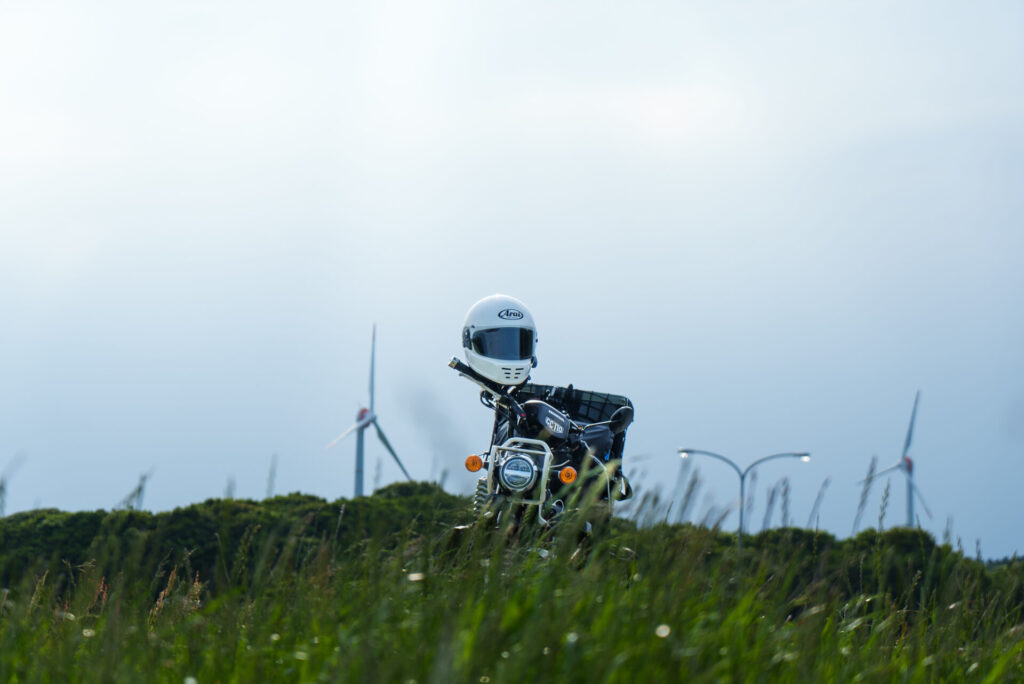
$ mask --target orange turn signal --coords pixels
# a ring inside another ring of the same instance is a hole
[[[483,466],[483,461],[479,455],[472,454],[465,459],[465,466],[469,472],[478,472]]]
[[[564,484],[569,484],[575,481],[577,477],[577,472],[574,467],[568,466],[570,467],[563,468],[559,473],[559,480]]]

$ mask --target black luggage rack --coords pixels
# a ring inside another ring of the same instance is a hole
[[[633,408],[632,402],[626,396],[575,389],[571,386],[565,387],[531,384],[523,384],[514,395],[520,403],[532,399],[540,399],[566,412],[574,420],[585,424],[609,420],[616,410],[625,406]]]

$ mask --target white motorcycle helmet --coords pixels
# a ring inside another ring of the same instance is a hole
[[[510,296],[495,294],[480,300],[469,309],[463,325],[462,339],[467,365],[483,376],[502,385],[518,385],[526,381],[532,367],[536,366],[535,347],[537,341],[536,328],[532,315],[521,301]]]

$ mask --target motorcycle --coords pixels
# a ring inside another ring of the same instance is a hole
[[[576,502],[592,497],[596,505],[607,508],[607,516],[611,515],[614,502],[631,498],[633,491],[621,467],[626,430],[633,421],[633,403],[625,396],[579,390],[570,385],[566,387],[530,384],[506,387],[485,378],[454,356],[448,366],[483,388],[479,400],[495,413],[489,449],[466,458],[466,468],[472,472],[481,472],[473,498],[474,509],[478,515],[500,519],[505,511],[513,510],[521,517],[526,508],[535,508],[538,524],[551,526]]]

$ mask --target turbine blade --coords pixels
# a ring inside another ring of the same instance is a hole
[[[335,446],[351,433],[355,430],[360,427],[360,423],[357,422],[328,444],[325,448],[325,451]]]
[[[894,471],[902,468],[902,464],[897,464],[895,465],[877,472],[869,479],[873,479],[872,480],[883,474]],[[867,479],[858,482],[858,484],[862,484],[868,481]]]
[[[919,389],[915,396],[914,404],[906,438],[902,454],[903,457],[906,457],[912,441],[913,431],[920,394]]]
[[[413,481],[408,472],[384,434],[376,420],[372,420],[373,424],[382,443],[392,456],[403,472],[409,481]]]
[[[371,347],[371,360],[369,384],[369,405],[370,413],[372,414],[374,410],[374,384],[375,356],[376,325],[374,323],[373,327]]]
[[[925,511],[929,518],[932,518],[932,514],[919,489],[915,483],[911,482],[911,486],[914,494],[915,494],[922,505],[924,507]]]
[[[882,474],[903,469],[904,467],[902,462],[901,462],[880,471],[876,473],[876,476]]]

